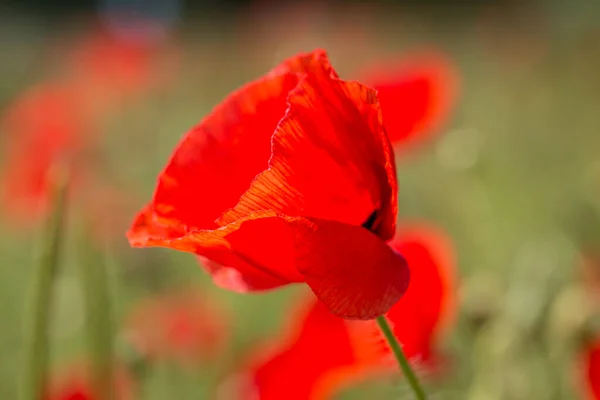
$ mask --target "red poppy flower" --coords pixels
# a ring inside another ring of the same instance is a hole
[[[431,52],[427,53],[409,55],[400,60],[383,62],[362,72],[360,75],[365,82],[377,90],[379,98],[387,132],[397,151],[403,151],[407,148],[428,138],[437,131],[448,117],[456,101],[458,86],[458,75],[450,60],[441,54]]]
[[[353,383],[357,379],[397,370],[388,346],[374,321],[346,321],[331,314],[323,304],[310,296],[304,310],[295,314],[291,326],[281,342],[275,343],[274,347],[260,350],[242,374],[227,382],[225,387],[234,393],[233,398],[266,400],[273,399],[306,399],[321,400],[328,399],[343,386]],[[436,229],[422,224],[403,227],[392,244],[394,248],[405,253],[411,272],[411,282],[405,296],[386,314],[386,318],[392,323],[395,335],[402,344],[407,357],[429,365],[436,360],[434,349],[438,334],[452,319],[454,311],[454,261],[448,239]]]
[[[4,122],[6,137],[5,152],[6,156],[3,174],[4,191],[3,196],[3,205],[11,217],[17,217],[21,220],[30,218],[34,219],[45,212],[51,183],[48,174],[52,167],[64,160],[72,161],[85,147],[86,135],[89,131],[85,116],[76,111],[81,100],[77,92],[70,87],[57,85],[42,85],[25,92],[7,112]]]
[[[121,99],[134,99],[147,92],[165,87],[175,75],[179,58],[178,49],[165,41],[163,35],[157,35],[158,26],[153,26],[154,22],[141,19],[131,19],[122,24],[127,27],[122,29],[102,24],[83,34],[83,38],[76,43],[67,56],[67,68],[70,80],[86,91],[90,104],[101,112],[114,109]]]
[[[579,381],[582,382],[584,398],[591,400],[600,400],[600,340],[596,339],[586,344],[584,349],[580,356],[580,375],[581,377]]]
[[[578,356],[578,363],[576,371],[576,386],[581,392],[582,398],[592,400],[600,400],[600,337],[593,337],[594,333],[585,332],[582,341],[582,350]],[[600,309],[600,296],[598,292],[600,285],[600,260],[598,252],[593,248],[588,246],[582,253],[579,265],[579,280],[584,290],[584,294],[589,302],[585,304],[582,318],[588,320],[592,314]]]
[[[385,312],[402,296],[408,283],[408,270],[403,259],[384,243],[394,235],[397,210],[397,187],[393,153],[383,127],[376,92],[356,82],[347,82],[338,78],[322,50],[290,58],[263,77],[246,85],[232,94],[198,125],[185,135],[161,175],[152,200],[137,217],[128,235],[131,244],[138,247],[161,246],[194,253],[210,261],[205,266],[219,284],[233,290],[264,290],[295,282],[306,282],[331,311],[343,317],[365,319],[373,318]]]
[[[140,354],[150,358],[173,359],[181,362],[185,365],[191,365],[215,356],[224,348],[228,337],[228,325],[225,311],[209,299],[199,295],[198,291],[186,290],[181,292],[166,295],[146,300],[135,307],[126,322],[125,329],[126,337]]]
[[[2,122],[6,133],[4,151],[6,156],[2,168],[2,205],[5,218],[19,226],[36,223],[46,214],[55,184],[53,174],[54,170],[66,165],[70,170],[70,194],[81,207],[97,238],[104,240],[113,236],[120,221],[121,229],[125,227],[123,218],[127,207],[127,200],[124,195],[113,188],[101,183],[92,167],[96,167],[93,150],[98,138],[93,128],[93,116],[87,113],[86,98],[79,88],[63,84],[46,84],[34,87],[20,96],[10,108]]]
[[[146,40],[128,40],[116,35],[112,35],[104,30],[97,30],[87,35],[81,43],[75,47],[70,59],[71,67],[75,76],[87,79],[89,84],[99,89],[106,88],[122,92],[126,94],[135,94],[149,85],[151,81],[152,47]]]
[[[46,392],[44,399],[47,400],[100,400],[94,389],[90,376],[89,366],[84,363],[78,363],[62,371],[52,379]],[[116,400],[132,400],[136,398],[135,393],[135,385],[132,379],[124,368],[120,367],[116,369],[114,381],[114,391]]]

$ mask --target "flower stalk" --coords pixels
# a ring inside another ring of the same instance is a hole
[[[406,357],[385,316],[379,316],[376,320],[381,330],[390,346],[395,357],[415,396],[416,400],[426,400],[427,396],[422,386],[421,385],[417,376],[411,367]]]
[[[48,334],[52,307],[52,291],[59,266],[60,254],[65,231],[66,203],[68,180],[66,174],[58,174],[53,181],[54,186],[53,209],[43,236],[43,245],[38,265],[33,277],[25,316],[26,324],[24,329],[25,345],[25,355],[21,377],[19,396],[20,400],[37,400],[42,398],[47,383],[50,339]]]
[[[80,261],[80,275],[81,289],[84,296],[87,337],[91,361],[91,376],[94,392],[100,400],[112,400],[114,396],[113,378],[114,350],[113,331],[109,287],[109,279],[107,275],[105,258],[103,254],[93,247],[89,239],[89,235],[85,235],[81,246]]]

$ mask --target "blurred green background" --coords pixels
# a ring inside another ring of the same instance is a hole
[[[451,374],[431,385],[434,399],[578,399],[573,381],[577,349],[578,314],[583,307],[572,293],[581,285],[580,253],[600,250],[599,228],[596,224],[600,174],[597,152],[600,141],[600,3],[593,1],[565,2],[538,1],[408,5],[385,2],[377,3],[343,2],[252,6],[244,4],[178,15],[167,25],[168,41],[178,48],[178,70],[166,87],[123,105],[99,125],[103,138],[103,174],[120,187],[126,188],[132,204],[130,216],[151,196],[155,180],[179,138],[234,88],[260,75],[287,56],[318,47],[325,48],[342,77],[355,80],[354,71],[382,57],[432,47],[449,54],[461,74],[461,95],[452,117],[436,137],[398,161],[401,219],[421,218],[443,227],[452,237],[459,260],[461,312],[455,327],[441,345],[451,357]],[[217,289],[191,256],[158,249],[130,250],[123,234],[112,242],[107,252],[116,328],[135,302],[166,288],[195,283],[233,310],[231,344],[221,359],[191,372],[166,363],[153,366],[143,386],[141,399],[211,399],[215,383],[253,345],[276,335],[299,288],[291,287],[261,295],[240,295]],[[8,7],[0,28],[0,110],[10,105],[20,92],[60,71],[61,62],[53,52],[86,29],[95,16],[61,15],[50,18]],[[24,302],[39,247],[39,232],[2,224],[0,236],[0,399],[16,399],[16,376],[22,351]],[[80,357],[84,348],[82,294],[78,285],[77,252],[82,247],[77,212],[71,211],[65,261],[58,278],[52,328],[53,364]],[[387,380],[341,392],[339,399],[380,399],[411,398],[403,382]],[[10,132],[1,132],[3,142],[10,139]]]

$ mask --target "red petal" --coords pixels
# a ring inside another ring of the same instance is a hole
[[[392,238],[397,214],[397,188],[393,153],[381,123],[381,117],[376,92],[358,83],[339,80],[326,60],[315,67],[289,96],[289,108],[273,137],[272,154],[268,169],[257,176],[249,190],[243,195],[237,205],[222,216],[219,223],[226,224],[260,210],[274,210],[279,213],[294,216],[305,216],[342,222],[353,225],[363,225],[375,211],[377,218],[372,230],[385,239]]]
[[[304,275],[306,282],[325,305],[335,314],[344,318],[357,319],[372,319],[388,311],[403,295],[408,285],[409,273],[406,262],[377,236],[366,229],[337,222],[313,219],[310,223],[300,220],[294,222],[296,239],[296,268]]]
[[[378,90],[385,126],[388,134],[396,149],[404,149],[427,138],[437,130],[448,117],[457,97],[458,75],[449,59],[441,54],[432,53],[428,54],[417,54],[407,57],[404,61],[396,62],[386,62],[383,66],[363,74],[363,80]]]
[[[226,210],[234,206],[257,174],[267,168],[271,147],[271,137],[278,123],[285,114],[287,94],[298,85],[300,72],[312,68],[311,63],[320,62],[320,51],[291,58],[261,78],[244,86],[232,94],[212,111],[204,120],[186,134],[175,151],[169,163],[160,176],[152,204],[146,208],[146,216],[138,219],[128,236],[135,237],[159,232],[163,238],[174,238],[192,230],[218,228],[214,221]]]
[[[585,391],[584,395],[590,400],[600,400],[600,339],[587,344],[582,357],[584,372],[584,383]]]

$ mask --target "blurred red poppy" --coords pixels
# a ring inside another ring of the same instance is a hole
[[[102,400],[95,392],[90,375],[89,366],[81,362],[70,366],[69,368],[62,371],[52,379],[50,383],[44,398],[46,400]],[[115,400],[132,400],[136,398],[135,391],[135,384],[125,368],[119,367],[116,371],[114,381],[114,395]]]
[[[229,336],[227,314],[225,310],[209,298],[199,295],[200,290],[185,290],[146,300],[136,306],[128,317],[124,328],[126,337],[140,354],[153,359],[172,359],[180,362],[184,365],[193,365],[215,356],[223,350]]]
[[[424,52],[405,56],[399,60],[387,60],[370,67],[359,74],[365,83],[369,84],[377,90],[387,132],[396,150],[402,152],[408,148],[427,139],[438,131],[448,118],[457,98],[459,81],[457,72],[451,61],[442,54],[434,52]]]
[[[194,253],[210,261],[204,265],[220,286],[240,291],[269,289],[294,282],[306,282],[332,312],[346,318],[369,319],[385,313],[405,292],[409,277],[405,261],[384,243],[394,235],[397,212],[397,186],[393,152],[383,127],[376,92],[357,82],[347,82],[338,78],[323,50],[292,57],[261,78],[246,85],[232,94],[198,125],[185,135],[161,175],[152,200],[137,216],[128,234],[131,245],[139,247],[161,246]]]
[[[65,83],[36,85],[19,97],[9,109],[2,122],[5,134],[4,143],[4,158],[1,172],[2,192],[1,198],[3,217],[17,227],[33,226],[44,217],[49,208],[57,170],[67,169],[69,174],[69,195],[85,217],[95,238],[105,242],[114,238],[118,228],[126,229],[128,217],[126,192],[119,191],[110,185],[101,183],[97,169],[99,160],[94,152],[99,140],[94,128],[94,117],[88,113],[87,100],[82,91]]]
[[[581,366],[581,380],[583,388],[583,397],[590,400],[600,400],[600,340],[596,339],[586,343],[584,348],[580,356]]]
[[[151,35],[141,33],[153,31],[142,26],[151,22],[137,21],[131,21],[132,26],[139,26],[139,35],[120,35],[110,31],[106,27],[101,26],[84,35],[82,40],[77,43],[68,58],[68,63],[70,79],[82,87],[86,88],[90,97],[99,105],[105,107],[115,103],[121,96],[135,97],[148,90],[163,86],[173,75],[173,69],[176,65],[178,56],[175,48],[164,43]]]
[[[576,370],[577,387],[581,390],[583,399],[596,400],[600,400],[600,337],[595,336],[595,333],[588,332],[587,329],[594,324],[590,324],[590,326],[583,326],[584,332],[582,342],[582,350],[579,355],[578,359],[579,363]],[[600,284],[600,258],[597,250],[587,245],[582,252],[578,270],[579,276],[579,282],[584,290],[585,298],[589,302],[584,305],[579,312],[583,319],[582,321],[591,322],[594,314],[600,312],[600,296],[599,292]],[[580,324],[577,328],[581,329]]]
[[[69,86],[48,84],[34,87],[20,96],[9,109],[3,122],[6,134],[5,141],[5,163],[3,167],[3,205],[6,215],[19,219],[19,221],[35,219],[45,212],[51,183],[48,175],[53,166],[62,162],[74,162],[79,154],[85,149],[86,137],[91,133],[86,116],[77,111],[81,100],[78,92]]]
[[[234,394],[233,398],[266,400],[275,399],[321,400],[330,398],[343,386],[352,384],[358,379],[389,372],[396,370],[389,348],[374,321],[346,321],[331,314],[323,304],[310,296],[302,311],[294,314],[292,322],[282,341],[267,349],[259,349],[259,353],[253,357],[243,373],[226,382],[225,387]],[[403,228],[392,243],[393,247],[404,252],[411,270],[411,282],[406,294],[386,315],[407,356],[427,367],[436,360],[435,344],[440,331],[452,321],[454,310],[454,260],[448,239],[438,230],[422,224],[415,224]]]

